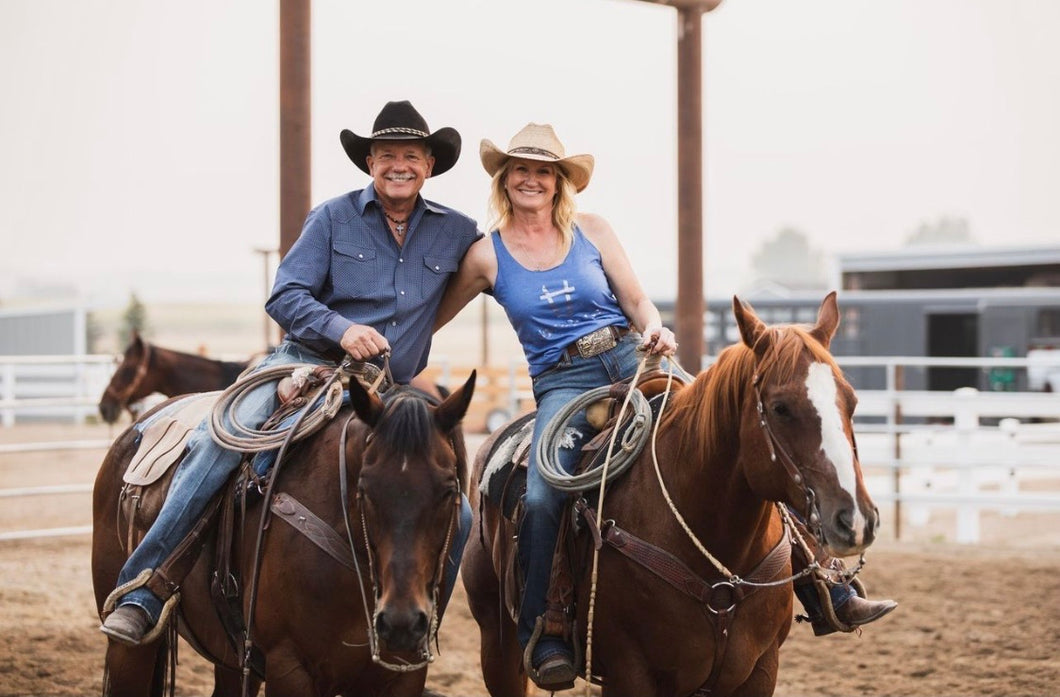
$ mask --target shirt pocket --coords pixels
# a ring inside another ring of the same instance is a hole
[[[457,271],[459,264],[459,258],[431,256],[425,256],[420,288],[423,299],[439,301],[449,276]]]
[[[333,244],[332,284],[336,295],[354,298],[371,297],[378,287],[380,270],[375,248],[361,246],[337,239]]]

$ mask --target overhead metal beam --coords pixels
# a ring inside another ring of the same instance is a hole
[[[721,3],[721,0],[640,0],[638,1],[670,6],[684,10],[697,10],[701,13],[705,13],[713,10]]]

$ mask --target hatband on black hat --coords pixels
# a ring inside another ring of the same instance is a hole
[[[437,176],[449,170],[457,161],[461,148],[461,139],[459,133],[451,127],[444,127],[431,134],[425,120],[408,100],[388,102],[379,113],[374,122],[371,136],[365,137],[359,136],[346,128],[340,132],[340,141],[349,158],[364,172],[370,174],[367,162],[372,142],[378,140],[424,140],[435,160],[431,176]]]

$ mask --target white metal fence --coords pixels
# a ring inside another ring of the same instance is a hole
[[[913,526],[926,522],[933,508],[949,508],[957,510],[956,541],[973,544],[980,539],[979,514],[986,509],[1010,514],[1060,510],[1060,393],[982,392],[966,387],[951,393],[899,390],[902,367],[965,367],[1026,369],[1026,359],[947,359],[914,357],[840,358],[841,366],[883,366],[887,372],[887,390],[858,390],[859,451],[873,497],[896,505],[895,525],[904,519]],[[20,418],[90,418],[115,365],[112,356],[0,357],[0,425],[11,426]],[[0,456],[9,457],[30,450],[106,447],[99,441],[0,444]],[[0,498],[62,493],[54,487],[25,487],[0,491]],[[29,531],[39,535],[84,532],[84,527],[59,532]],[[89,491],[90,484],[71,484],[71,492]],[[1031,491],[1022,485],[1035,479],[1045,483]],[[7,533],[0,540],[13,538]]]
[[[96,412],[98,402],[115,368],[115,356],[109,355],[58,356],[0,356],[0,425],[11,426],[21,419],[71,419],[80,423]]]

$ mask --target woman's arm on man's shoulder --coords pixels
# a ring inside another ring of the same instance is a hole
[[[456,273],[450,277],[435,319],[433,331],[437,331],[452,319],[479,293],[491,287],[496,277],[496,259],[490,238],[486,236],[473,243],[463,258]]]

